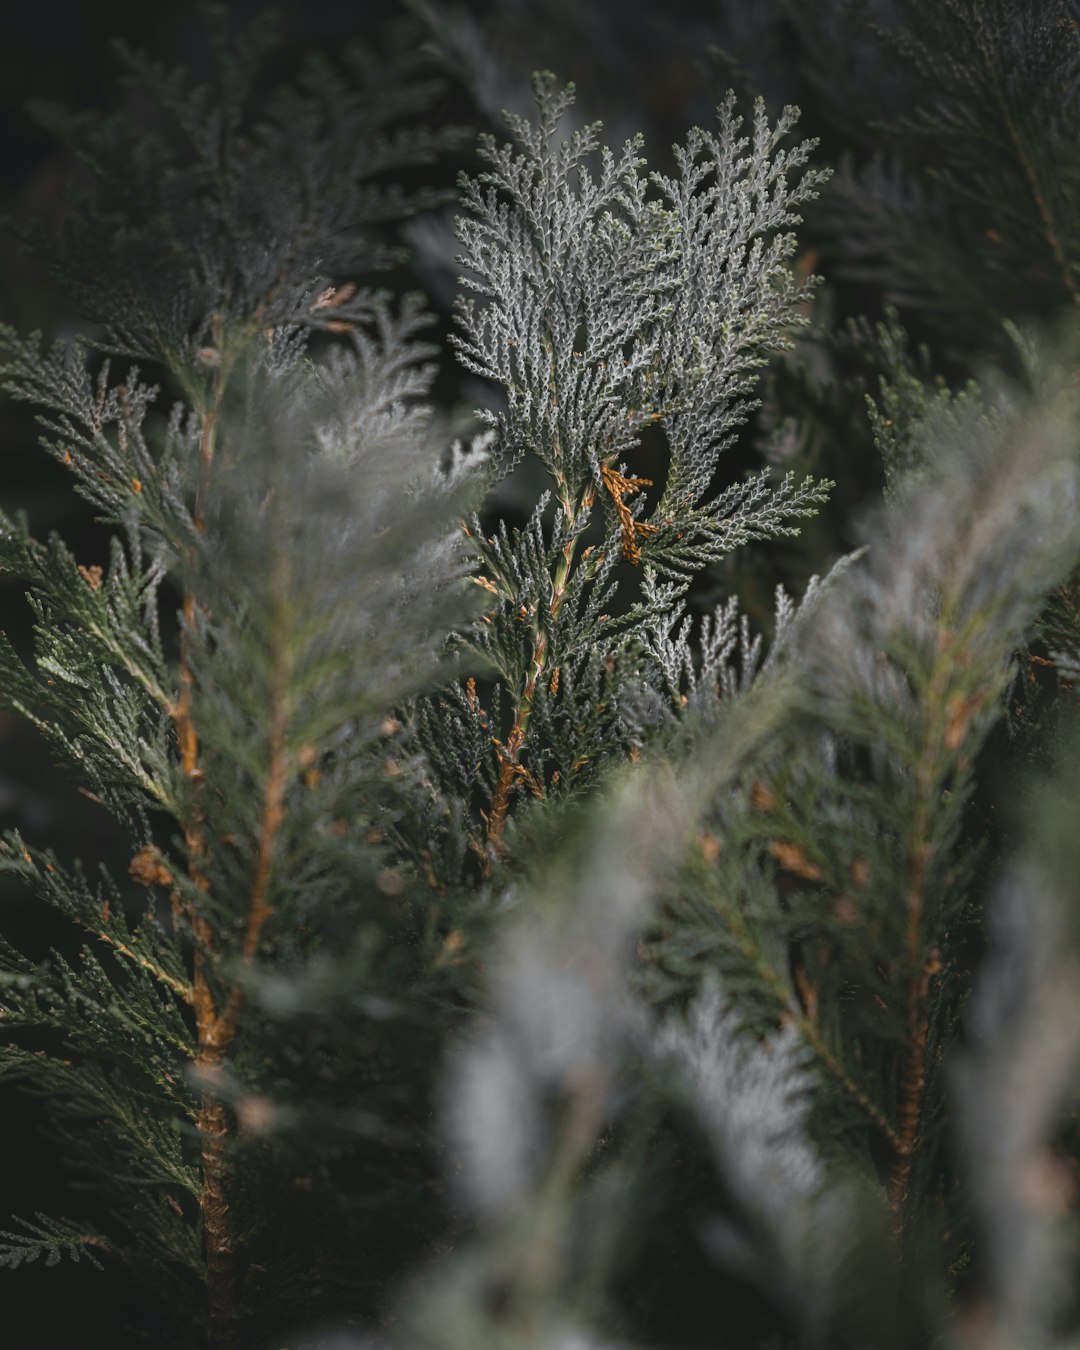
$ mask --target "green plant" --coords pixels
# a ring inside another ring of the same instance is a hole
[[[790,232],[829,179],[789,137],[797,115],[755,103],[745,132],[733,93],[673,151],[670,171],[646,171],[641,137],[613,152],[552,74],[534,76],[535,119],[505,115],[509,141],[482,134],[478,170],[459,177],[460,284],[449,347],[489,401],[470,440],[459,409],[437,410],[438,348],[421,297],[372,288],[374,272],[406,265],[393,226],[442,196],[416,184],[462,137],[419,129],[438,87],[404,47],[312,58],[276,87],[259,75],[271,28],[231,33],[223,10],[207,7],[218,86],[206,90],[121,48],[143,121],[43,112],[91,175],[58,235],[21,230],[84,312],[82,336],[50,345],[0,327],[0,376],[109,535],[108,557],[83,558],[15,513],[0,518],[0,568],[27,592],[34,650],[0,644],[4,707],[28,720],[129,843],[126,879],[13,832],[0,842],[0,869],[58,915],[56,950],[43,962],[0,939],[3,1074],[33,1095],[87,1198],[76,1219],[39,1215],[0,1234],[0,1265],[86,1255],[155,1345],[339,1344],[376,1326],[401,1350],[545,1350],[613,1346],[1053,1348],[1075,1344],[1075,1019],[1069,708],[1076,667],[1077,334],[1015,323],[1014,269],[976,306],[952,273],[919,271],[918,230],[895,263],[926,282],[916,294],[875,264],[874,279],[933,335],[943,295],[964,311],[948,329],[949,381],[890,309],[830,336],[808,327],[819,292]],[[815,552],[818,576],[757,625],[738,606],[730,555],[793,536],[834,485],[792,468],[824,434],[859,423],[851,442],[882,452],[885,498],[862,511],[857,549]],[[992,67],[1010,43],[1067,76],[1055,3],[1031,26],[1003,2],[975,36]],[[996,175],[962,178],[948,129],[967,124],[951,102],[928,112],[955,228],[994,204]],[[838,222],[844,182],[813,228],[865,265],[881,203],[870,187]],[[972,35],[955,0],[938,51],[900,28],[889,41],[932,86]],[[967,339],[991,314],[1003,319],[990,366]],[[1021,255],[1048,217],[1026,210],[1007,243]],[[755,435],[769,450],[789,467],[742,471]],[[1048,786],[1014,789],[1022,758]],[[1007,811],[1015,824],[1004,848],[989,825]],[[802,12],[790,31],[820,59]]]

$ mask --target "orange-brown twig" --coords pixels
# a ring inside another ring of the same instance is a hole
[[[218,1009],[207,968],[213,936],[208,920],[195,903],[184,903],[176,887],[171,898],[174,923],[188,922],[194,945],[191,1003],[195,1016],[198,1051],[193,1065],[203,1087],[196,1124],[200,1142],[202,1183],[201,1202],[211,1343],[219,1350],[229,1350],[235,1344],[237,1275],[226,1186],[229,1124],[225,1108],[213,1085],[235,1031],[235,1018],[227,1022]],[[198,893],[209,894],[208,856],[200,794],[203,777],[194,712],[195,682],[190,649],[198,615],[197,601],[189,583],[182,600],[178,696],[170,709],[180,754],[181,769],[193,790],[183,827],[190,881]],[[219,404],[224,393],[225,363],[218,357],[211,398],[204,408],[193,522],[199,534],[204,530],[206,497],[214,457]],[[215,324],[215,346],[220,344],[219,325]],[[189,572],[195,563],[192,550],[188,557]]]
[[[641,548],[637,541],[639,536],[643,538],[658,533],[658,527],[635,519],[624,499],[639,492],[643,487],[652,486],[652,480],[641,477],[627,477],[605,464],[600,466],[602,481],[612,497],[622,532],[622,557],[636,566],[641,560]]]
[[[918,977],[912,984],[909,996],[909,1024],[914,1031],[905,1068],[901,1079],[898,1118],[899,1126],[888,1190],[889,1199],[895,1215],[905,1199],[913,1165],[913,1158],[917,1144],[925,1088],[926,1056],[929,1026],[926,1010],[930,981],[941,969],[940,954],[934,949],[925,962]]]
[[[525,772],[519,761],[524,744],[537,684],[544,671],[547,636],[542,630],[536,629],[534,636],[533,650],[528,673],[513,725],[505,745],[497,746],[499,757],[499,771],[488,817],[486,834],[489,847],[486,870],[490,870],[492,848],[497,846],[505,827],[513,788]]]

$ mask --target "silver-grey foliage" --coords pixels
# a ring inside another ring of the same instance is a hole
[[[489,478],[496,485],[530,455],[551,480],[521,528],[468,526],[486,612],[461,639],[479,676],[488,671],[497,681],[490,694],[466,683],[420,705],[414,723],[439,788],[476,819],[469,845],[491,871],[519,796],[561,799],[596,775],[615,749],[635,753],[663,716],[643,719],[637,706],[650,686],[678,710],[689,670],[661,670],[651,632],[670,629],[694,575],[746,543],[798,533],[796,521],[815,513],[831,484],[789,474],[774,483],[766,470],[723,483],[721,457],[750,413],[759,370],[803,322],[813,283],[795,280],[793,226],[827,174],[806,166],[813,142],[782,146],[797,118],[791,107],[772,125],[758,101],[747,135],[730,94],[718,108],[716,130],[693,129],[674,153],[674,174],[647,173],[639,136],[615,152],[601,144],[599,123],[566,130],[573,89],[542,73],[534,78],[537,120],[506,114],[510,142],[480,137],[484,173],[461,179],[463,211],[457,222],[465,293],[457,300],[455,346],[465,369],[497,385],[504,403],[479,412],[490,433]],[[662,460],[663,485],[632,465]]]
[[[827,172],[804,167],[814,142],[779,149],[798,115],[790,107],[772,128],[760,102],[755,106],[751,136],[743,136],[733,94],[719,106],[717,132],[694,129],[675,153],[677,173],[645,175],[640,136],[628,141],[619,154],[600,146],[598,123],[559,138],[559,123],[574,94],[540,75],[534,83],[540,122],[506,116],[515,143],[498,146],[493,137],[481,137],[486,172],[462,182],[466,213],[458,220],[466,287],[479,297],[459,301],[457,347],[466,368],[499,384],[507,397],[507,411],[481,414],[497,431],[496,467],[505,473],[528,451],[539,457],[555,481],[566,526],[581,529],[582,499],[590,489],[604,501],[610,525],[615,513],[603,470],[627,473],[622,460],[647,426],[659,423],[667,435],[670,463],[665,490],[649,511],[632,507],[637,529],[624,529],[625,552],[637,549],[636,533],[647,535],[641,550],[652,565],[677,572],[698,567],[748,539],[786,532],[788,521],[823,499],[821,485],[798,485],[790,477],[773,490],[760,477],[709,496],[719,456],[746,415],[764,353],[786,347],[809,291],[794,280],[790,268],[799,206],[814,197]]]

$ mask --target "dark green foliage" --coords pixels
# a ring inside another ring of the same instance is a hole
[[[69,289],[83,316],[103,326],[105,345],[122,354],[161,363],[193,393],[200,349],[215,325],[232,334],[239,328],[301,326],[317,329],[355,317],[348,297],[341,294],[333,307],[315,304],[326,280],[383,265],[396,255],[380,239],[376,227],[431,203],[432,193],[407,191],[385,177],[430,162],[461,134],[429,131],[413,121],[439,89],[419,58],[408,51],[409,34],[392,55],[354,44],[337,65],[317,54],[304,62],[293,81],[257,100],[256,80],[279,26],[270,13],[239,33],[231,28],[225,6],[203,5],[214,57],[214,83],[195,87],[185,71],[165,68],[120,42],[115,45],[130,106],[103,118],[42,103],[34,108],[40,121],[65,140],[89,172],[88,190],[72,199],[60,238],[27,237]]]
[[[129,835],[132,880],[90,882],[79,868],[10,837],[0,863],[91,940],[41,966],[5,949],[5,1072],[42,1097],[68,1163],[108,1200],[101,1238],[44,1220],[12,1253],[96,1242],[135,1272],[169,1312],[176,1344],[198,1342],[207,1315],[214,1343],[255,1342],[276,1322],[349,1315],[379,1296],[379,1264],[359,1298],[333,1268],[351,1264],[389,1206],[430,1193],[432,1166],[415,1150],[438,1057],[434,1010],[455,1000],[453,969],[437,962],[452,913],[427,914],[415,870],[386,843],[402,812],[391,777],[396,705],[434,679],[449,630],[469,613],[456,517],[475,498],[470,453],[449,445],[423,401],[434,376],[421,304],[357,285],[381,254],[364,230],[420,202],[385,186],[385,171],[429,160],[448,138],[396,127],[432,93],[409,75],[415,63],[356,53],[339,72],[315,62],[250,121],[239,79],[256,54],[250,34],[230,54],[223,13],[213,18],[227,105],[132,57],[128,65],[172,122],[155,141],[124,116],[69,127],[97,174],[97,197],[71,216],[67,236],[40,246],[98,326],[94,341],[53,345],[2,332],[5,387],[40,410],[45,444],[113,532],[107,566],[78,562],[58,539],[37,542],[22,519],[3,519],[3,570],[24,584],[36,623],[31,665],[5,644],[4,701],[35,723],[93,798]],[[229,1197],[206,1219],[216,1133],[227,1119]],[[134,355],[157,365],[169,395],[114,360]],[[395,1159],[402,1176],[380,1196],[370,1182]],[[317,1129],[327,1141],[316,1164],[296,1150]],[[339,345],[316,360],[308,341],[328,331]],[[303,989],[326,985],[305,1025]],[[327,1026],[338,1026],[351,1051],[325,1042]],[[148,889],[150,902],[134,904],[130,881]]]
[[[94,1245],[103,1245],[100,1238],[38,1214],[36,1223],[15,1219],[25,1231],[0,1233],[0,1237],[6,1240],[0,1248],[0,1264],[13,1269],[24,1263],[33,1263],[44,1253],[46,1266],[55,1265],[65,1254],[77,1263],[83,1255],[100,1270],[101,1265],[93,1251]]]
[[[1017,4],[1012,0],[946,0],[941,5],[905,0],[896,7],[896,22],[879,27],[880,61],[896,65],[907,85],[904,114],[888,120],[893,167],[884,158],[864,174],[840,175],[836,192],[837,247],[867,275],[886,273],[892,294],[900,302],[936,313],[945,329],[966,325],[969,342],[999,319],[1048,311],[1070,301],[1077,287],[1077,240],[1075,233],[1078,50],[1075,7],[1068,3]]]
[[[0,1232],[0,1266],[86,1256],[146,1341],[179,1347],[396,1346],[403,1350],[586,1350],[730,1346],[734,1350],[1065,1350],[1076,1342],[1077,1085],[1073,681],[1079,677],[1080,443],[1071,212],[1076,17],[1070,4],[943,6],[837,1],[816,14],[778,0],[741,32],[780,32],[797,61],[818,127],[855,157],[831,187],[810,141],[787,143],[798,113],[728,96],[649,171],[642,136],[608,150],[600,123],[576,124],[573,85],[534,75],[534,112],[479,138],[479,170],[459,177],[460,286],[448,348],[487,403],[466,442],[424,298],[375,288],[372,272],[403,263],[395,226],[440,196],[420,181],[454,145],[417,41],[298,61],[273,84],[269,21],[234,35],[222,8],[206,7],[217,82],[205,89],[122,48],[128,106],[108,117],[43,111],[89,174],[59,233],[22,229],[89,325],[61,342],[0,328],[0,380],[39,415],[42,445],[98,516],[100,560],[0,515],[0,571],[25,592],[34,633],[0,642],[3,708],[25,719],[127,842],[128,875],[27,830],[0,839],[0,872],[58,918],[49,953],[0,936],[0,1074],[28,1095],[68,1167],[70,1205]],[[781,552],[834,487],[861,509]],[[476,35],[458,10],[423,4],[461,65]],[[825,76],[832,45],[885,71],[838,91]],[[792,233],[803,212],[831,276],[822,287]],[[771,612],[734,594],[749,575],[774,594]],[[874,102],[885,135],[837,116]],[[851,276],[874,282],[869,314],[851,306]]]

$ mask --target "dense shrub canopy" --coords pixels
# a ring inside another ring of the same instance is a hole
[[[432,0],[354,46],[283,47],[272,15],[241,26],[220,5],[200,7],[210,81],[117,45],[122,92],[105,114],[38,105],[37,119],[66,146],[69,198],[54,220],[13,219],[8,230],[68,298],[43,333],[0,324],[0,369],[15,465],[38,443],[91,522],[52,533],[5,485],[0,571],[15,584],[0,639],[0,698],[52,754],[103,824],[93,834],[23,814],[0,840],[0,1066],[48,1137],[25,1172],[43,1198],[0,1234],[0,1265],[92,1263],[109,1344],[494,1350],[838,1347],[1059,1350],[1075,1345],[1080,987],[1073,705],[1080,668],[1077,140],[1080,14],[1065,0],[864,0],[724,6],[678,31],[710,37],[711,112],[667,150],[641,133],[616,146],[582,106],[632,114],[599,69],[594,90],[542,69],[570,55],[602,7],[548,5],[543,26]],[[13,1345],[39,1334],[17,1311]]]

